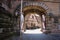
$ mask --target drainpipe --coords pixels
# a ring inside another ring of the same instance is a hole
[[[23,0],[21,0],[21,9],[20,13],[21,11],[20,16],[20,30],[22,26],[22,22],[23,14],[22,13],[24,12],[22,12]]]
[[[20,39],[22,40],[22,33],[21,32],[22,22],[21,18],[22,20],[22,12],[23,0],[21,0],[21,7],[20,11],[21,9],[20,13],[21,11],[20,16]]]

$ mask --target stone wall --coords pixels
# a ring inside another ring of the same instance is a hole
[[[42,6],[43,4],[43,7],[45,3],[49,9],[45,11],[47,11],[46,15],[47,14],[51,13],[55,16],[59,16],[60,14],[59,10],[60,11],[59,7],[60,3],[58,2],[59,0],[56,2],[50,2],[46,1],[48,2],[43,2]],[[48,23],[46,24],[46,26],[47,24],[46,29],[51,29],[51,30],[56,29],[60,28],[58,27],[60,24],[60,18],[57,19],[58,23],[54,23],[55,20],[54,17],[50,18],[48,17],[46,22]],[[10,4],[12,5],[11,8],[8,8],[8,12],[9,10],[13,15],[14,13],[14,12],[18,5],[20,5],[20,1],[15,1]],[[40,0],[40,2],[41,2],[41,1]],[[37,3],[38,3],[38,2],[37,1]]]

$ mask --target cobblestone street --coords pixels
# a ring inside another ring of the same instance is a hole
[[[34,34],[31,31],[30,34],[27,32],[32,30],[28,30],[26,32],[23,33],[23,35],[22,35],[22,39],[20,39],[20,36],[14,36],[6,40],[60,40],[60,34],[45,34],[40,32],[39,34],[37,34],[37,31],[35,32],[35,34]],[[35,31],[34,29],[33,31]],[[36,29],[37,30],[37,29]]]

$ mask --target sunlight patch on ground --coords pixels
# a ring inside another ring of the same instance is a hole
[[[31,29],[33,30],[29,29],[31,30],[26,30],[26,31],[22,33],[27,34],[41,34],[41,32],[42,34],[41,29]]]

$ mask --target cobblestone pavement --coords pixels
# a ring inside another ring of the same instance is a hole
[[[60,36],[56,34],[55,35],[43,34],[23,34],[23,40],[60,40]]]
[[[60,34],[46,34],[42,33],[38,34],[33,34],[29,33],[31,34],[23,33],[22,38],[22,39],[19,37],[21,36],[14,36],[9,39],[6,40],[59,40],[60,40]]]

